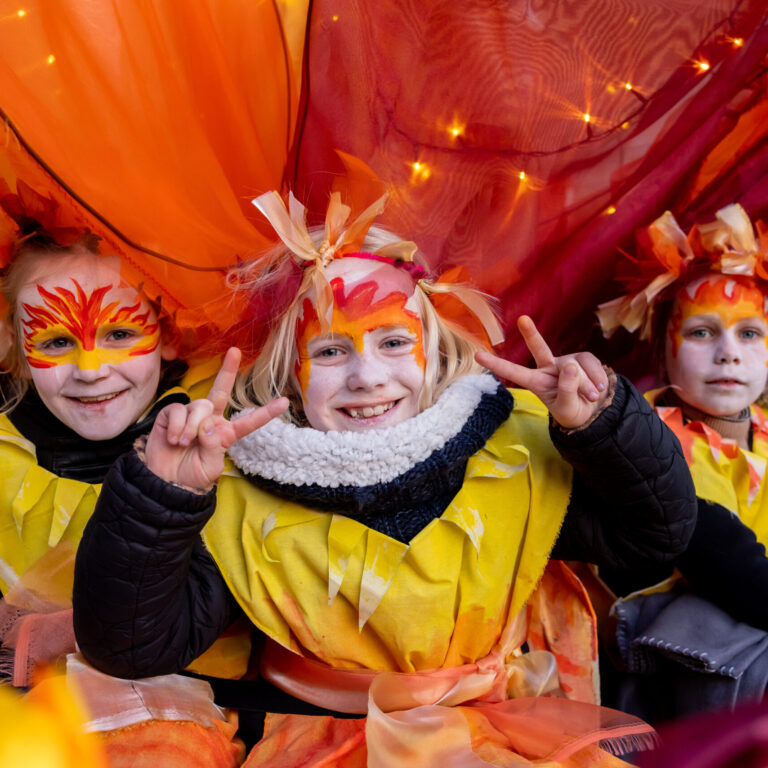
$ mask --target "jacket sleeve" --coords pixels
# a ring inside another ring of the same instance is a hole
[[[203,496],[168,483],[153,474],[133,451],[118,460],[107,475],[96,508],[85,529],[76,557],[73,601],[75,634],[82,653],[92,665],[113,676],[134,678],[179,672],[213,643],[240,611],[200,538],[200,532],[215,509],[215,490]]]
[[[764,546],[758,542],[753,531],[741,522],[737,516],[718,504],[699,500],[699,511],[697,524],[688,547],[675,564],[698,595],[716,604],[734,618],[768,632],[768,560]]]
[[[565,431],[553,425],[550,430],[554,444],[574,468],[573,490],[563,527],[552,553],[553,558],[585,561],[613,568],[632,568],[672,560],[684,551],[693,532],[696,520],[696,500],[692,480],[678,440],[631,384],[618,375],[612,402],[593,423],[581,430]]]

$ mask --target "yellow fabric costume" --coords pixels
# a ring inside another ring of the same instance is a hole
[[[766,463],[768,459],[768,422],[763,412],[756,406],[751,406],[752,438],[752,450],[744,450],[733,441],[723,438],[715,430],[700,422],[685,422],[680,408],[654,405],[665,389],[658,389],[646,393],[645,397],[655,408],[660,417],[672,430],[680,441],[692,475],[697,495],[705,500],[720,504],[738,515],[742,522],[753,530],[761,543],[768,547],[768,492],[766,488]]]
[[[62,478],[37,465],[35,446],[18,432],[6,415],[0,417],[0,526],[0,588],[5,595],[25,572],[45,554],[62,541],[70,542],[74,551],[92,512],[102,485]],[[68,591],[71,596],[71,572]]]
[[[335,667],[409,671],[459,665],[489,654],[507,623],[524,606],[541,576],[565,514],[571,483],[571,469],[552,446],[546,428],[546,409],[528,392],[515,392],[515,417],[507,421],[468,463],[464,485],[442,517],[433,521],[408,544],[398,542],[350,518],[314,511],[261,490],[244,477],[222,477],[216,513],[204,530],[204,539],[233,593],[255,625],[276,641],[298,653],[307,653]]]
[[[0,414],[0,589],[12,604],[25,612],[51,614],[71,607],[75,554],[86,524],[91,517],[102,486],[60,476],[38,465],[35,445],[21,434],[5,414]],[[219,677],[238,678],[245,673],[250,653],[250,636],[248,630],[238,624],[228,631],[207,651],[189,666],[190,670]],[[70,617],[60,617],[67,629],[61,639],[64,644],[59,650],[63,652],[69,644],[74,648]],[[166,391],[162,396],[186,392],[182,386]],[[28,682],[23,675],[13,677],[17,685],[24,685]],[[194,374],[187,374],[192,385],[198,381]]]
[[[432,521],[406,545],[344,516],[315,511],[268,493],[231,470],[220,480],[216,513],[206,527],[203,538],[245,614],[276,644],[268,646],[261,673],[293,694],[340,712],[368,712],[367,721],[268,715],[265,737],[250,755],[247,766],[331,765],[335,766],[438,765],[445,755],[464,756],[467,765],[488,765],[484,760],[509,760],[526,752],[506,731],[521,732],[526,726],[503,726],[462,703],[479,701],[513,705],[507,698],[523,696],[526,707],[578,703],[530,698],[547,691],[547,676],[536,653],[521,655],[520,647],[527,637],[531,648],[538,647],[527,627],[533,614],[547,635],[547,600],[531,600],[565,516],[573,472],[552,445],[547,432],[547,410],[530,392],[515,390],[515,412],[468,462],[463,486],[441,517]],[[547,765],[577,765],[574,748],[558,754],[558,738],[569,726],[553,718],[547,725]],[[575,676],[590,680],[573,696],[594,700],[594,682],[588,662]],[[594,747],[587,747],[592,765],[624,764]],[[595,652],[591,623],[587,640],[579,650],[589,656]],[[593,717],[588,726],[579,721],[573,732],[596,727]],[[425,716],[435,730],[431,737],[424,732]],[[492,762],[496,765],[530,765],[534,762]],[[568,617],[577,636],[579,619]],[[501,738],[488,735],[495,729],[507,735]],[[560,594],[570,611],[575,604]],[[517,717],[509,708],[503,717]]]

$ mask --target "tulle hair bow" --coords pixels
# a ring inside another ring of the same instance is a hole
[[[604,336],[608,339],[620,326],[631,332],[640,331],[640,339],[647,339],[651,336],[653,309],[658,300],[669,295],[669,289],[690,279],[695,270],[719,272],[723,274],[750,276],[768,280],[765,260],[768,242],[768,237],[762,222],[757,223],[759,238],[755,237],[753,226],[746,212],[739,204],[732,204],[718,211],[714,222],[694,226],[686,237],[671,212],[667,211],[640,234],[638,254],[617,278],[631,290],[627,294],[598,306],[597,314]]]
[[[251,201],[268,220],[281,240],[305,270],[297,296],[313,288],[321,327],[325,330],[330,329],[333,307],[333,292],[323,271],[332,260],[346,256],[374,259],[404,268],[430,299],[438,312],[450,324],[456,325],[459,313],[445,308],[432,299],[433,294],[451,294],[477,318],[485,332],[491,345],[499,344],[504,338],[502,329],[488,305],[479,293],[465,286],[424,280],[424,268],[412,262],[418,249],[413,241],[396,241],[362,253],[362,245],[375,218],[384,211],[387,194],[381,196],[352,221],[348,223],[352,208],[341,202],[340,192],[332,192],[326,215],[324,236],[320,245],[316,246],[306,225],[306,208],[289,192],[288,207],[276,191],[270,191]]]
[[[355,219],[347,225],[351,211],[350,207],[342,203],[340,193],[332,193],[326,215],[324,238],[319,247],[315,245],[309,233],[306,222],[306,209],[290,192],[288,208],[278,192],[270,191],[251,201],[268,220],[281,240],[305,269],[298,295],[302,294],[311,286],[314,290],[316,304],[321,325],[325,329],[330,328],[333,305],[333,294],[323,270],[332,260],[361,250],[361,246],[374,219],[383,212],[387,198],[386,194],[377,199]],[[390,244],[375,252],[383,256],[411,262],[417,249],[416,244],[407,240]]]

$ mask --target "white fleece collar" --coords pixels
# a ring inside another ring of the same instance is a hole
[[[240,471],[284,484],[329,487],[349,486],[362,487],[393,480],[440,449],[459,432],[478,406],[483,395],[496,392],[500,384],[490,374],[466,375],[453,383],[434,405],[414,417],[392,427],[363,433],[347,431],[322,432],[309,427],[299,427],[277,419],[241,439],[230,448],[229,455]]]

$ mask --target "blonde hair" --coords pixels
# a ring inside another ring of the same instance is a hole
[[[295,331],[302,300],[311,291],[308,286],[294,301],[290,308],[274,325],[258,358],[248,370],[238,375],[233,397],[237,408],[256,407],[281,396],[287,396],[292,404],[282,419],[302,426],[306,424],[303,414],[301,393],[295,378],[293,369],[297,354]],[[456,326],[449,326],[439,315],[429,299],[433,281],[424,277],[416,283],[414,293],[422,322],[425,359],[425,384],[422,394],[421,409],[430,408],[452,382],[464,375],[485,371],[474,359],[475,352],[485,348],[480,340]],[[370,252],[401,239],[381,226],[371,226],[360,250]],[[273,278],[272,273],[249,281],[246,267],[237,271],[236,280],[238,289],[255,291],[263,290]],[[322,243],[324,228],[312,228],[309,234],[316,245]],[[425,261],[421,253],[416,253],[414,263],[425,266]],[[270,255],[275,256],[279,250],[285,258],[288,252],[281,246]],[[442,284],[440,293],[450,293],[446,285]],[[487,300],[485,296],[476,291],[477,295]]]

